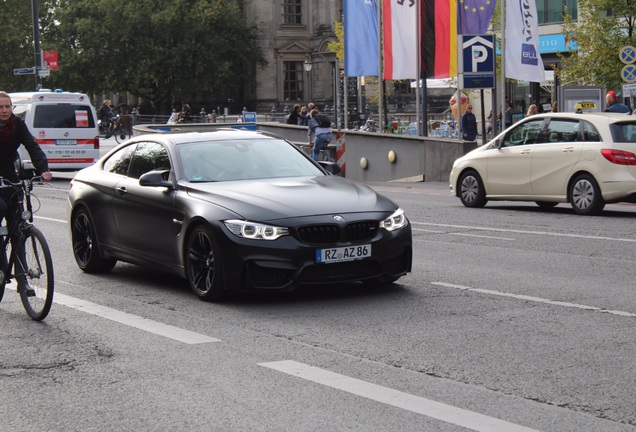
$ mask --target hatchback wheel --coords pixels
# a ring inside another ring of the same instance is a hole
[[[581,174],[574,179],[570,185],[569,196],[570,202],[575,212],[575,213],[583,215],[594,215],[599,213],[603,210],[605,203],[601,195],[600,189],[594,178],[588,174]]]
[[[483,183],[478,173],[472,169],[462,174],[459,181],[459,197],[464,206],[477,208],[484,207],[487,202],[485,190]]]
[[[221,267],[218,258],[217,249],[215,245],[211,231],[207,226],[199,226],[192,231],[187,243],[187,247],[186,268],[188,280],[192,289],[202,300],[211,301],[221,300],[227,295],[223,284]]]

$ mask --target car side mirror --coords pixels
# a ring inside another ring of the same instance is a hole
[[[500,149],[502,145],[502,138],[495,140],[493,144],[493,148],[498,149]]]
[[[318,161],[322,168],[326,170],[330,175],[336,175],[340,174],[341,170],[340,166],[337,163],[329,161]]]
[[[146,173],[142,175],[139,179],[139,183],[141,186],[160,187],[166,187],[170,189],[174,189],[174,183],[167,179],[169,178],[170,170],[155,170]]]

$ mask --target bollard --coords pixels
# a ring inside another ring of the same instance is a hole
[[[218,111],[214,110],[212,112],[212,123],[216,123],[217,121],[217,112]]]
[[[200,112],[199,114],[200,118],[200,122],[202,123],[206,123],[207,121],[207,115],[203,107],[202,107]]]

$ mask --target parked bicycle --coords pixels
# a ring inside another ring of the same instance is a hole
[[[0,177],[0,188],[13,188],[18,199],[22,195],[16,216],[10,226],[0,226],[0,247],[4,253],[0,253],[0,302],[3,297],[6,284],[12,280],[21,281],[18,285],[18,291],[23,305],[27,313],[33,320],[42,321],[48,314],[52,305],[54,290],[54,276],[52,256],[47,242],[42,232],[33,225],[32,191],[34,182],[41,181],[41,177],[37,176],[30,179],[26,179],[15,183]]]

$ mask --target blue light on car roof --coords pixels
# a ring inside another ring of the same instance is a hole
[[[55,93],[62,93],[63,91],[62,89],[56,88],[55,91]]]

